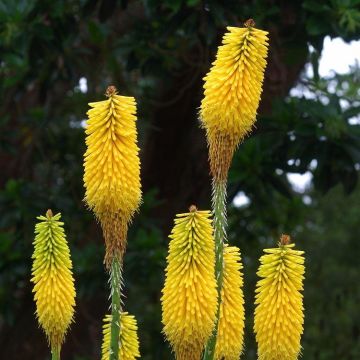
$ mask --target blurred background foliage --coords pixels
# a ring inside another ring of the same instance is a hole
[[[253,0],[249,1],[185,0],[148,1],[104,0],[57,1],[49,0],[1,0],[0,5],[0,170],[0,339],[1,359],[48,359],[46,340],[36,324],[30,282],[31,255],[35,217],[50,208],[63,214],[73,259],[78,294],[76,318],[63,350],[64,359],[84,360],[99,358],[102,318],[108,307],[107,278],[102,265],[103,247],[100,229],[83,205],[82,160],[84,149],[84,125],[88,102],[102,99],[107,85],[115,84],[123,95],[136,96],[139,108],[138,128],[141,151],[144,202],[130,230],[125,265],[125,308],[138,317],[142,359],[171,359],[172,355],[161,334],[160,293],[163,282],[168,236],[175,212],[183,212],[192,202],[209,209],[210,182],[204,133],[198,126],[197,111],[202,95],[202,78],[208,70],[227,25],[240,26],[249,17],[255,18],[258,27],[270,31],[270,52],[263,96],[255,132],[237,151],[230,174],[229,197],[229,242],[241,247],[245,266],[245,292],[247,308],[246,349],[243,359],[255,359],[256,349],[252,332],[254,290],[259,257],[264,247],[273,246],[282,232],[291,233],[299,248],[306,250],[307,270],[305,289],[306,322],[303,343],[303,359],[360,359],[359,264],[358,220],[360,215],[358,176],[360,165],[359,89],[360,77],[359,67],[355,66],[347,73],[321,78],[318,70],[324,37],[339,37],[348,42],[360,38],[360,0],[291,1]],[[290,173],[308,174],[312,179],[311,185],[302,193],[289,182]],[[247,199],[241,206],[232,201],[240,194]]]

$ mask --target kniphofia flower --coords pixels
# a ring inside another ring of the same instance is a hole
[[[222,44],[218,49],[217,56],[204,80],[204,97],[201,104],[200,113],[200,119],[203,126],[206,130],[209,147],[210,166],[213,177],[222,180],[226,177],[232,159],[233,153],[237,146],[251,130],[255,122],[261,94],[266,62],[268,41],[267,32],[254,28],[254,20],[248,20],[243,28],[227,27],[228,32],[224,35]]]
[[[114,256],[121,258],[125,250],[127,227],[134,213],[138,209],[141,199],[140,168],[139,151],[137,144],[136,113],[136,103],[134,98],[117,95],[117,89],[113,86],[109,86],[106,93],[107,100],[96,102],[89,104],[91,108],[88,112],[88,119],[86,129],[86,140],[87,150],[84,156],[84,181],[86,190],[85,199],[86,203],[100,221],[103,229],[106,245],[105,262],[109,265]]]
[[[137,322],[134,316],[129,314],[126,312],[122,312],[120,315],[120,323],[119,346],[119,359],[124,360],[134,360],[140,357],[139,346],[139,342],[137,332]],[[112,315],[106,315],[104,319],[103,332],[102,355],[102,360],[108,360],[110,355],[111,324]]]
[[[75,301],[75,294],[74,281],[72,273],[72,265],[69,248],[66,240],[66,236],[63,227],[64,223],[60,221],[61,214],[59,213],[53,216],[51,210],[47,210],[46,216],[40,216],[36,218],[41,221],[35,225],[35,229],[34,252],[32,256],[33,261],[32,270],[32,281],[34,285],[33,291],[36,304],[36,315],[40,325],[45,332],[53,352],[60,354],[60,348],[70,324],[73,320]]]
[[[213,329],[216,315],[217,303],[217,296],[215,274],[215,255],[213,233],[211,221],[211,215],[209,211],[198,211],[195,206],[191,206],[190,213],[178,214],[175,220],[175,225],[170,236],[169,253],[167,257],[166,279],[162,298],[162,321],[164,325],[164,333],[175,351],[177,360],[199,360],[203,348]]]
[[[244,300],[242,286],[243,288],[243,278],[242,269],[243,267],[241,262],[240,251],[237,247],[224,245],[224,259],[223,286],[221,292],[221,299],[219,324],[215,352],[215,360],[238,360],[243,350],[244,326]]]
[[[293,249],[296,244],[289,244],[290,240],[289,236],[283,234],[278,248],[264,250],[265,254],[260,259],[261,264],[257,275],[262,278],[257,284],[257,288],[254,330],[256,335],[256,340],[258,344],[258,358],[261,360],[296,360],[300,353],[301,348],[300,341],[303,330],[304,317],[303,310],[303,297],[301,291],[303,290],[304,268],[304,262],[303,251],[298,251]]]

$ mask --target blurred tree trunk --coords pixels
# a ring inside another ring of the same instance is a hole
[[[197,119],[197,110],[200,101],[201,75],[192,71],[186,75],[180,78],[173,79],[171,90],[164,95],[161,105],[156,107],[152,118],[152,127],[147,135],[145,146],[142,152],[143,156],[143,183],[145,192],[156,187],[159,191],[159,199],[163,202],[156,210],[156,217],[163,220],[164,231],[168,233],[176,213],[186,212],[191,203],[203,208],[210,206],[210,179],[207,161],[207,149],[204,129],[200,129],[200,123]]]

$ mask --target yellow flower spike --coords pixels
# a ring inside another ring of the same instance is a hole
[[[88,118],[86,130],[86,140],[87,150],[84,156],[84,182],[86,190],[85,199],[86,203],[100,221],[103,229],[106,246],[105,262],[109,268],[113,256],[122,258],[126,245],[127,226],[134,213],[138,209],[141,199],[140,169],[139,150],[137,144],[136,113],[136,103],[133,97],[118,96],[115,86],[109,86],[106,92],[107,100],[96,102],[89,104],[91,108],[88,112]]]
[[[177,360],[199,360],[205,344],[213,329],[216,316],[217,302],[217,297],[215,273],[215,249],[210,211],[198,211],[195,206],[190,206],[190,213],[178,214],[175,220],[175,225],[170,236],[169,253],[167,257],[166,279],[162,294],[162,320],[164,327],[163,331],[175,352]]]
[[[290,237],[286,235],[282,235],[278,248],[264,250],[265,254],[260,259],[261,264],[257,274],[262,278],[257,284],[256,306],[254,328],[258,345],[258,359],[263,360],[296,360],[300,354],[301,348],[300,341],[303,330],[304,317],[303,310],[303,297],[301,293],[303,289],[304,270],[304,262],[303,251],[299,251],[292,249],[296,244],[290,244]]]
[[[122,360],[134,360],[140,357],[139,346],[139,342],[137,332],[137,322],[134,316],[130,315],[126,312],[122,312],[120,315],[120,323],[119,346],[119,354],[118,358]],[[108,360],[110,355],[111,322],[111,315],[106,315],[104,319],[103,332],[102,355],[102,360]]]
[[[45,332],[53,352],[59,357],[61,346],[68,328],[73,319],[75,300],[75,294],[74,281],[71,269],[72,265],[69,248],[67,244],[66,237],[63,227],[63,222],[60,221],[61,214],[59,213],[53,216],[52,211],[48,210],[45,216],[40,216],[36,218],[41,221],[35,225],[35,229],[34,252],[32,256],[33,261],[32,270],[32,281],[34,285],[33,291],[36,304],[36,313],[39,323]]]
[[[245,318],[244,313],[243,280],[243,275],[241,270],[243,267],[241,263],[240,250],[236,247],[231,247],[225,244],[224,249],[224,262],[223,285],[221,293],[222,301],[220,307],[220,316],[218,332],[215,351],[215,360],[238,360],[243,350],[244,328],[244,322]]]
[[[224,35],[222,44],[218,49],[217,56],[204,80],[204,97],[201,104],[200,113],[200,119],[204,128],[206,129],[209,148],[210,165],[212,174],[215,179],[222,180],[226,178],[231,162],[234,151],[238,145],[251,130],[255,122],[261,94],[268,48],[268,32],[254,28],[255,22],[250,19],[245,24],[245,28],[227,27],[228,32]]]

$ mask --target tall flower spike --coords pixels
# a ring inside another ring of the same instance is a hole
[[[230,166],[234,151],[238,145],[251,130],[254,124],[262,90],[262,86],[266,64],[268,40],[267,32],[254,28],[255,22],[250,19],[245,24],[245,28],[227,27],[228,32],[224,35],[222,44],[218,49],[217,55],[208,74],[204,77],[204,97],[201,104],[200,113],[200,119],[204,128],[206,129],[209,148],[210,165],[212,174],[215,179],[223,180],[227,177],[227,173]]]
[[[86,135],[87,150],[84,156],[84,180],[86,191],[85,200],[89,207],[100,221],[103,229],[106,245],[105,262],[109,268],[111,261],[114,256],[121,258],[125,250],[127,229],[128,224],[138,207],[141,200],[140,170],[139,149],[137,145],[136,112],[136,103],[133,97],[118,96],[115,86],[109,86],[106,93],[107,100],[89,103],[91,108],[87,113],[89,118],[87,122]]]
[[[139,342],[137,332],[137,322],[134,316],[130,315],[126,312],[122,312],[120,315],[120,323],[119,346],[119,354],[118,358],[122,360],[134,360],[140,357],[139,346]],[[111,315],[106,315],[104,319],[103,332],[102,355],[102,360],[109,360],[110,352],[111,324]]]
[[[68,328],[73,319],[75,300],[75,294],[74,281],[72,273],[72,264],[63,226],[63,222],[60,221],[61,214],[59,213],[53,216],[51,210],[47,210],[46,216],[40,216],[36,218],[41,221],[35,225],[35,229],[34,252],[32,256],[33,261],[32,270],[32,278],[31,280],[34,284],[34,299],[36,303],[36,313],[39,323],[44,330],[46,334],[52,350],[53,354],[59,358],[61,345],[63,341]]]
[[[221,292],[220,319],[216,344],[215,357],[216,360],[238,360],[243,350],[244,326],[244,301],[242,288],[243,286],[243,276],[241,271],[242,267],[240,254],[240,250],[236,247],[231,247],[225,244],[224,251],[224,262],[223,285]]]
[[[256,335],[256,340],[258,344],[258,359],[263,360],[297,360],[301,349],[300,341],[303,330],[304,317],[303,312],[303,297],[300,291],[303,290],[304,268],[304,262],[303,251],[299,251],[292,249],[296,244],[289,244],[291,238],[286,235],[282,235],[278,248],[264,250],[265,254],[260,259],[261,264],[257,274],[262,278],[257,284],[257,288],[254,330]]]
[[[175,220],[175,225],[170,236],[169,252],[167,262],[165,286],[162,291],[163,295],[161,299],[162,305],[162,321],[164,325],[164,333],[171,344],[178,360],[199,360],[205,344],[213,329],[216,315],[217,303],[217,296],[215,274],[215,255],[213,233],[209,211],[198,211],[195,206],[190,206],[190,213],[178,214]]]

